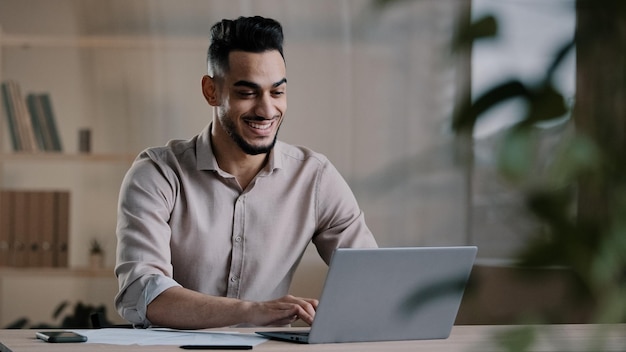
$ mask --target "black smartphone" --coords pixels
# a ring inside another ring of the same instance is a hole
[[[36,337],[44,341],[52,343],[67,343],[86,342],[88,337],[73,332],[67,331],[44,331],[36,333]]]

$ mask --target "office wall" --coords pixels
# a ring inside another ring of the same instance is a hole
[[[374,0],[259,0],[221,1],[187,0],[180,2],[168,0],[0,0],[0,23],[4,33],[45,35],[50,37],[163,38],[181,42],[165,47],[129,46],[85,49],[68,46],[3,50],[2,78],[18,77],[25,89],[52,91],[67,151],[77,151],[77,130],[84,127],[93,129],[93,150],[110,153],[136,153],[146,147],[165,144],[171,138],[190,138],[208,123],[212,115],[200,92],[200,80],[205,71],[205,56],[209,26],[220,19],[257,14],[276,18],[284,24],[289,85],[289,109],[279,137],[286,142],[305,145],[327,155],[351,185],[380,246],[445,245],[478,244],[480,258],[508,259],[511,252],[523,243],[527,222],[520,220],[519,199],[506,199],[506,208],[499,202],[502,189],[477,199],[481,204],[471,204],[466,175],[460,163],[456,140],[449,127],[456,96],[460,93],[457,81],[467,73],[459,71],[459,57],[454,56],[451,44],[457,21],[469,0],[399,1],[381,9]],[[71,266],[86,266],[88,243],[95,236],[103,240],[109,267],[114,263],[115,240],[114,233],[117,189],[127,164],[110,165],[80,165],[49,174],[47,184],[68,187],[78,184],[93,184],[95,197],[88,207],[73,207],[72,229],[90,229],[72,232]],[[294,293],[317,295],[325,269],[312,248],[306,254],[294,285]],[[37,174],[37,166],[5,166],[4,187],[27,187],[36,182],[28,176]],[[487,174],[476,172],[473,186],[480,190],[495,184],[490,168]],[[492,151],[489,144],[481,150]]]
[[[220,19],[255,14],[274,17],[284,24],[289,85],[289,109],[279,137],[289,143],[305,145],[327,155],[353,188],[371,229],[382,246],[465,244],[465,193],[463,175],[456,159],[454,137],[449,128],[457,76],[455,59],[451,54],[450,43],[460,9],[458,0],[402,2],[380,9],[370,0],[278,0],[222,1],[187,0],[183,2],[164,0],[1,0],[0,5],[0,25],[5,35],[24,34],[42,38],[51,45],[2,48],[2,79],[17,78],[25,91],[49,91],[52,95],[65,150],[71,153],[78,149],[77,130],[91,128],[94,153],[137,153],[145,147],[165,144],[169,139],[191,137],[211,120],[211,112],[200,92],[200,81],[206,70],[205,55],[209,26]],[[86,189],[90,192],[72,192],[70,266],[85,267],[91,238],[100,238],[107,253],[106,266],[114,265],[115,243],[114,233],[117,193],[126,164],[79,163],[56,169],[54,163],[4,165],[3,188],[53,187]],[[81,278],[56,279],[59,289],[50,292],[45,303],[37,298],[39,290],[33,278],[22,280],[13,278],[2,298],[21,297],[19,306],[1,308],[4,323],[20,313],[42,321],[59,300],[92,297]],[[292,289],[295,294],[317,296],[326,269],[312,248],[306,253]],[[110,307],[115,284],[113,276],[102,279],[106,294],[92,296]],[[164,38],[169,44],[152,47],[141,39]],[[79,46],[62,44],[68,38],[87,39],[88,44]],[[112,40],[114,44],[92,45],[88,38]],[[9,151],[7,133],[2,136],[5,151]],[[124,45],[126,39],[142,45]],[[30,292],[30,296],[20,297],[17,292]],[[46,170],[46,179],[41,181],[42,170]]]
[[[279,138],[291,143],[305,145],[327,155],[351,185],[364,211],[368,224],[382,246],[465,244],[466,216],[464,177],[456,158],[453,133],[448,129],[456,91],[456,64],[450,45],[462,1],[455,0],[402,2],[382,8],[367,0],[319,1],[185,1],[182,5],[169,1],[91,1],[87,0],[23,1],[7,0],[2,2],[0,22],[5,32],[65,37],[84,36],[131,38],[149,37],[180,38],[180,45],[162,47],[82,48],[30,48],[28,53],[5,50],[4,65],[13,71],[4,73],[5,78],[15,73],[26,90],[50,90],[53,94],[67,151],[77,150],[77,130],[85,126],[93,130],[93,150],[104,152],[138,152],[145,147],[162,144],[173,138],[190,138],[210,121],[211,113],[200,92],[200,80],[205,71],[206,38],[210,25],[223,17],[258,14],[277,18],[284,24],[289,84],[289,110]],[[116,175],[105,177],[84,167],[54,177],[50,182],[71,183],[98,181],[94,187],[103,187],[94,206],[75,208],[72,224],[74,229],[94,229],[89,233],[73,233],[71,264],[80,266],[86,262],[85,250],[91,237],[104,238],[108,265],[113,264],[116,185],[122,165],[115,165]],[[7,177],[4,186],[24,187],[30,183],[29,178]]]

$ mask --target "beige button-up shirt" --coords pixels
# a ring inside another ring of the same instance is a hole
[[[118,211],[117,235],[118,239],[116,272],[120,289],[115,301],[119,314],[132,323],[147,326],[146,307],[154,298],[170,287],[180,286],[210,295],[231,297],[255,301],[271,300],[286,295],[295,270],[309,242],[313,241],[322,259],[328,264],[335,247],[376,247],[376,242],[364,221],[364,216],[347,184],[327,158],[306,148],[293,146],[279,141],[269,156],[268,164],[245,189],[241,189],[235,177],[220,169],[213,154],[210,141],[210,127],[206,127],[198,136],[186,141],[170,141],[166,146],[147,149],[138,156],[125,177],[121,187]]]

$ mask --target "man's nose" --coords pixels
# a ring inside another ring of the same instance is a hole
[[[271,119],[279,116],[280,114],[279,110],[276,108],[275,101],[270,94],[263,94],[259,99],[256,106],[255,111],[256,115],[262,117],[266,119]]]

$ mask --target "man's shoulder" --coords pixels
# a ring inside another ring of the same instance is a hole
[[[280,154],[285,162],[311,163],[315,163],[321,166],[329,163],[329,159],[323,154],[313,150],[308,147],[297,145],[293,145],[285,142],[277,141],[275,150]]]
[[[147,158],[157,163],[164,163],[168,164],[173,162],[180,163],[183,159],[187,159],[190,157],[195,158],[195,137],[188,140],[171,140],[165,145],[146,148],[140,155],[140,158]]]

